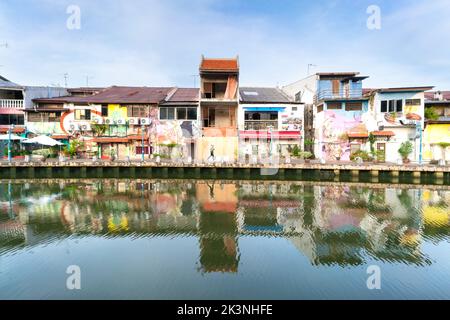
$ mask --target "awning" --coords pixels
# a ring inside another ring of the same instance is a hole
[[[94,142],[95,142],[99,144],[118,143],[128,143],[128,138],[118,138],[110,137],[112,138],[105,137],[107,138],[95,138],[91,141]]]
[[[260,112],[280,112],[285,110],[287,108],[285,107],[244,107],[245,111]]]
[[[19,128],[21,127],[17,128],[17,127],[13,129],[13,133],[23,133],[25,132],[25,128]],[[9,133],[9,129],[10,130],[9,126],[7,127],[0,127],[0,133]]]
[[[377,137],[377,136],[380,137],[388,137],[395,136],[395,133],[392,131],[373,131],[372,134]]]
[[[68,140],[69,138],[69,136],[67,135],[52,135],[51,138],[57,140]]]
[[[17,115],[24,115],[24,114],[23,110],[14,108],[0,108],[0,114],[4,114]]]
[[[241,131],[239,132],[239,136],[240,138],[249,139],[269,139],[271,138],[280,140],[287,139],[300,139],[301,135],[300,131],[274,131],[270,134],[267,130],[261,131],[247,130],[245,131]]]

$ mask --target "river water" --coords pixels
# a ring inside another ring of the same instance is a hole
[[[347,183],[253,181],[184,180],[127,180],[123,179],[85,180],[52,180],[0,181],[0,299],[337,299],[450,299],[450,187]]]

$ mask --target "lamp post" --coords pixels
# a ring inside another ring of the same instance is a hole
[[[9,130],[8,143],[8,161],[11,162],[11,157],[12,159],[11,154],[12,153],[11,146],[11,136],[13,131],[15,127],[14,123],[13,125],[12,123]]]
[[[144,134],[145,126],[143,125],[141,126],[142,136],[142,146],[141,153],[142,161],[143,163],[145,159],[144,156],[145,158],[144,152],[145,154],[144,149]]]
[[[271,164],[272,162],[272,147],[273,149],[272,140],[273,140],[272,137],[272,131],[274,127],[272,126],[268,126],[269,140],[270,138],[269,147],[269,159]]]

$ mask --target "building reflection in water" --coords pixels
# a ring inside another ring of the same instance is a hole
[[[308,257],[313,265],[362,265],[369,256],[375,259],[421,265],[431,263],[420,249],[424,238],[433,241],[448,240],[450,232],[450,187],[434,187],[430,189],[422,189],[403,186],[294,182],[237,181],[233,182],[217,181],[95,180],[64,181],[57,180],[53,183],[29,182],[0,182],[0,253],[35,245],[71,235],[95,235],[107,237],[194,236],[198,238],[199,248],[199,270],[204,273],[215,272],[237,273],[240,261],[239,238],[243,236],[285,237],[302,254]]]

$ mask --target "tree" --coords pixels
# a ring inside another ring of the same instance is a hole
[[[425,113],[424,114],[426,119],[431,120],[437,120],[439,119],[439,115],[436,110],[435,108],[431,107],[425,109]]]

